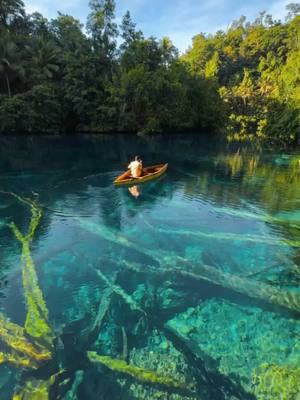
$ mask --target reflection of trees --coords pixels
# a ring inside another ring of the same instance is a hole
[[[203,162],[197,174],[193,177],[186,176],[184,187],[185,193],[191,196],[201,196],[214,203],[215,207],[224,204],[223,213],[238,217],[262,221],[276,228],[285,239],[287,243],[299,243],[300,218],[299,213],[300,183],[300,170],[297,156],[271,158],[264,160],[261,155],[242,149],[229,154],[220,154],[215,161],[215,169],[211,165],[207,168]],[[299,281],[299,263],[300,259],[299,246],[293,248],[293,261],[282,264],[283,270],[275,280],[284,284],[293,281]],[[245,210],[245,204],[241,204],[241,201],[248,202],[249,211]],[[230,210],[227,205],[233,206]],[[256,206],[252,206],[253,202]]]
[[[270,162],[265,162],[257,155],[238,150],[238,151],[232,154],[219,155],[215,161],[215,170],[205,168],[205,163],[198,167],[200,171],[196,179],[186,178],[189,193],[191,194],[193,183],[196,191],[205,191],[206,196],[210,195],[223,203],[225,198],[227,202],[235,204],[237,199],[243,198],[256,201],[266,210],[273,214],[282,210],[296,211],[298,206],[296,202],[300,197],[300,169],[298,163],[298,156],[290,157],[286,163],[286,165],[280,166]],[[217,172],[219,178],[213,179],[212,177]]]

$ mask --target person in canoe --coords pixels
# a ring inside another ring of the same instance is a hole
[[[131,173],[131,177],[136,178],[138,178],[142,176],[143,169],[142,162],[141,158],[139,156],[135,156],[135,157],[134,161],[130,162],[129,166],[128,164],[128,169],[130,169]]]

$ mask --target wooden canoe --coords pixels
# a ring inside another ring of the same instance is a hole
[[[163,174],[167,169],[169,164],[165,163],[167,164],[161,164],[143,168],[143,173],[141,177],[137,178],[133,178],[131,175],[130,169],[121,175],[116,178],[114,182],[115,185],[133,184],[137,184],[152,180],[157,178]]]

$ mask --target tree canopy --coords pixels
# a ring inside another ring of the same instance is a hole
[[[115,0],[89,0],[90,9],[85,31],[82,24],[72,16],[58,13],[57,18],[49,21],[39,13],[26,14],[23,0],[2,0],[0,7],[0,132],[68,133],[77,132],[140,132],[145,133],[183,131],[202,131],[227,134],[230,139],[257,139],[283,145],[295,145],[300,139],[300,5],[296,3],[289,4],[285,21],[274,21],[271,15],[261,12],[253,22],[248,22],[244,16],[233,22],[226,31],[219,31],[212,35],[200,33],[193,38],[193,45],[181,56],[170,38],[145,37],[133,21],[128,10],[125,14],[119,27],[115,20]]]

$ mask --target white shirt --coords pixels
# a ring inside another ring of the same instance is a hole
[[[129,165],[128,167],[131,171],[131,175],[133,178],[137,178],[137,177],[141,176],[142,168],[142,163],[138,161],[132,161]]]

